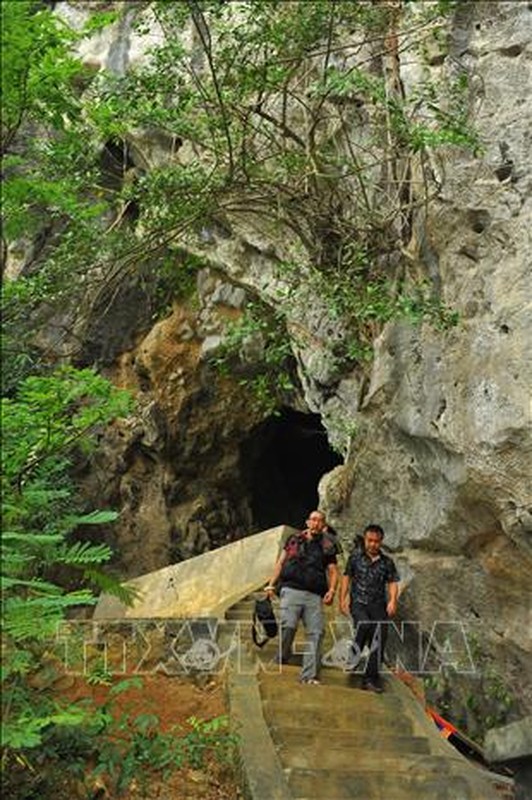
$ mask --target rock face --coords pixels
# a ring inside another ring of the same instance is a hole
[[[110,375],[115,383],[132,391],[137,400],[136,415],[118,424],[106,435],[84,484],[87,495],[103,498],[121,509],[121,520],[112,533],[122,570],[132,577],[202,552],[245,535],[253,527],[248,498],[241,488],[242,481],[239,445],[242,437],[258,420],[249,407],[249,399],[237,384],[224,379],[201,361],[201,339],[193,314],[177,305],[172,314],[154,326],[133,351],[124,354]]]
[[[330,346],[344,335],[342,319],[333,318],[303,269],[296,280],[278,267],[295,256],[297,247],[285,231],[251,223],[244,213],[231,219],[231,228],[207,228],[188,247],[206,263],[198,278],[199,306],[174,305],[172,312],[114,361],[109,373],[118,384],[132,388],[139,401],[137,416],[111,431],[85,481],[87,492],[102,495],[123,510],[115,535],[124,571],[129,578],[218,545],[254,529],[241,444],[264,417],[237,383],[212,371],[208,361],[220,345],[223,319],[236,317],[250,294],[283,313],[301,385],[289,400],[293,408],[319,414],[331,444],[344,453],[345,461],[320,481],[321,504],[346,544],[371,520],[384,525],[388,547],[396,554],[409,583],[402,600],[402,617],[419,621],[427,632],[442,619],[465,627],[476,672],[464,678],[461,709],[470,695],[500,691],[497,675],[521,709],[532,710],[532,595],[529,588],[532,571],[532,110],[528,99],[532,77],[532,7],[526,2],[461,3],[449,25],[449,52],[433,54],[423,66],[412,59],[398,65],[406,93],[428,77],[435,82],[451,63],[467,74],[473,119],[483,147],[479,155],[455,148],[430,154],[435,188],[428,203],[416,212],[406,255],[439,289],[444,302],[459,313],[459,325],[447,329],[388,322],[374,343],[374,357],[370,372],[333,360]],[[134,35],[121,29],[84,54],[87,63],[122,70],[141,57]],[[144,156],[144,166],[164,160],[164,141],[145,132],[131,132],[131,148]],[[250,341],[251,361],[260,362],[265,353]]]
[[[370,383],[358,415],[359,432],[344,467],[322,480],[322,499],[339,531],[352,533],[369,520],[378,520],[385,527],[388,545],[405,556],[413,575],[403,606],[406,617],[422,620],[426,629],[442,618],[463,622],[476,638],[479,634],[504,665],[503,673],[514,693],[531,705],[532,596],[527,586],[532,570],[532,304],[531,190],[532,170],[530,142],[531,114],[527,104],[531,75],[532,12],[527,4],[479,3],[456,21],[452,36],[454,54],[468,69],[476,87],[476,120],[485,150],[480,158],[457,156],[442,162],[446,183],[429,208],[423,226],[423,246],[434,263],[446,300],[461,313],[459,326],[443,333],[425,326],[415,330],[402,324],[388,325],[376,343]]]

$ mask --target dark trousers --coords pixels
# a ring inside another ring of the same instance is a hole
[[[365,680],[377,682],[379,678],[379,672],[382,663],[387,634],[387,624],[380,625],[381,622],[386,623],[388,619],[384,603],[363,604],[355,602],[351,606],[351,611],[355,628],[353,647],[355,662],[359,661],[364,645],[368,645],[370,652],[364,675]]]

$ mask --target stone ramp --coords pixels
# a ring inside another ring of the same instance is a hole
[[[240,674],[234,670],[229,682],[230,705],[239,725],[245,747],[243,758],[250,800],[500,800],[513,797],[511,781],[474,765],[441,737],[433,723],[408,689],[391,674],[385,678],[386,693],[378,695],[361,690],[359,678],[330,667],[322,670],[320,686],[302,685],[298,682],[299,665],[278,666],[274,661],[278,645],[276,638],[259,650],[249,643],[246,655],[239,655]],[[234,620],[241,628],[241,642],[251,642],[251,621],[254,598],[264,594],[257,592],[245,598],[227,611],[227,618]],[[296,639],[296,648],[305,638],[302,630]],[[332,643],[325,641],[325,650]]]

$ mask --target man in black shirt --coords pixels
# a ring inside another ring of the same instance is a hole
[[[325,532],[325,515],[319,511],[313,511],[309,516],[305,530],[288,538],[281,555],[276,563],[270,583],[265,589],[269,596],[274,593],[277,583],[280,588],[280,659],[283,664],[289,660],[293,642],[299,621],[303,621],[307,638],[300,679],[302,683],[314,684],[319,683],[319,672],[321,660],[321,646],[324,630],[324,617],[322,603],[330,605],[334,599],[338,577],[336,543]]]
[[[398,587],[399,577],[393,560],[381,552],[381,548],[384,532],[381,526],[372,524],[367,526],[364,532],[364,547],[353,552],[349,558],[342,579],[340,593],[340,609],[346,616],[350,612],[355,623],[355,636],[353,646],[355,660],[359,659],[365,644],[369,644],[370,650],[363,681],[363,688],[372,691],[383,692],[379,674],[386,639],[387,629],[386,621],[394,616],[397,609]]]

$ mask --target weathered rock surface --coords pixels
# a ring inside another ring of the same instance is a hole
[[[505,682],[531,709],[532,595],[527,587],[532,573],[532,289],[530,105],[532,14],[527,4],[480,3],[459,14],[452,35],[454,55],[467,68],[475,88],[476,121],[485,150],[481,157],[454,154],[440,163],[445,177],[440,195],[430,204],[423,228],[423,246],[434,261],[445,298],[461,314],[457,328],[442,332],[425,326],[415,330],[403,324],[388,325],[376,343],[370,383],[357,418],[359,431],[345,465],[322,480],[322,499],[338,529],[349,535],[369,520],[378,520],[385,528],[390,548],[404,552],[415,576],[404,599],[409,618],[423,619],[426,629],[439,619],[461,620],[496,652]],[[506,157],[512,168],[501,170]]]
[[[411,579],[403,597],[403,618],[419,620],[428,632],[439,619],[462,624],[491,660],[484,662],[474,652],[475,678],[464,676],[463,695],[490,690],[488,670],[493,668],[523,709],[532,710],[532,375],[532,111],[529,100],[532,77],[532,8],[525,2],[460,3],[449,31],[450,49],[432,53],[424,63],[406,59],[398,68],[407,93],[427,76],[436,83],[445,69],[467,73],[473,119],[483,147],[480,155],[456,148],[431,154],[434,185],[430,201],[417,212],[406,254],[420,274],[429,275],[445,302],[460,315],[458,326],[441,331],[427,324],[415,328],[403,322],[387,324],[375,342],[371,375],[332,360],[331,345],[345,334],[342,320],[332,319],[323,298],[314,294],[304,259],[287,231],[242,215],[228,226],[210,227],[187,245],[209,265],[198,279],[200,303],[196,310],[178,307],[116,361],[110,373],[117,384],[132,387],[140,402],[136,417],[115,429],[100,450],[95,468],[86,479],[87,490],[113,501],[123,511],[114,535],[126,575],[144,573],[247,533],[253,523],[239,448],[246,435],[263,419],[237,384],[214,374],[207,364],[222,340],[221,319],[238,315],[247,291],[283,313],[302,385],[297,407],[320,414],[331,443],[346,453],[345,463],[323,478],[320,488],[322,504],[346,543],[370,520],[384,525],[388,546],[399,555]],[[88,63],[120,72],[142,57],[142,49],[125,21],[83,55]],[[175,156],[171,144],[147,131],[131,132],[130,143],[145,168]],[[280,265],[296,260],[300,267],[296,282]],[[253,359],[261,359],[260,343],[249,342]]]
[[[495,762],[500,762],[523,757],[532,758],[532,717],[529,716],[521,720],[499,728],[491,729],[486,736],[485,744],[485,748],[488,758]]]
[[[239,445],[241,438],[258,420],[244,391],[201,362],[201,342],[193,315],[177,305],[172,314],[154,326],[133,351],[124,354],[111,376],[117,384],[132,391],[137,400],[137,410],[130,419],[118,423],[103,440],[92,469],[85,480],[85,492],[104,499],[121,509],[120,521],[111,532],[122,569],[129,577],[145,573],[245,535],[253,527],[247,499],[242,487]]]

